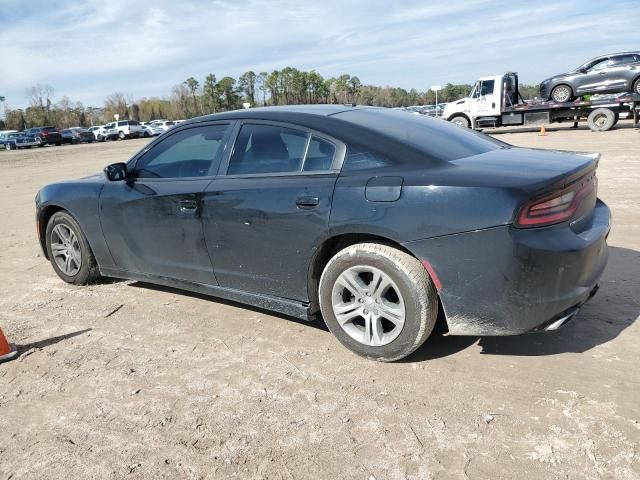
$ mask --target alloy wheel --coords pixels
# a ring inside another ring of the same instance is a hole
[[[82,254],[80,244],[77,235],[68,225],[62,224],[58,224],[53,229],[51,235],[51,249],[53,258],[60,270],[66,275],[72,277],[78,273],[81,267],[82,259]]]
[[[571,94],[569,87],[565,86],[560,86],[555,88],[552,94],[554,100],[559,103],[566,102],[570,98]]]
[[[391,277],[378,268],[367,266],[354,266],[341,273],[336,280],[332,292],[332,308],[337,321],[342,329],[353,339],[367,346],[382,346],[390,343],[398,337],[404,326],[406,313],[404,300],[399,289]]]

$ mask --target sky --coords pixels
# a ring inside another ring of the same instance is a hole
[[[535,84],[549,76],[575,68],[594,56],[611,52],[640,49],[640,0],[558,0],[550,2],[531,1],[447,0],[143,0],[0,0],[0,94],[12,108],[27,106],[26,88],[38,84],[50,84],[55,90],[54,102],[65,95],[88,106],[102,106],[105,96],[117,91],[134,98],[170,95],[171,87],[192,76],[201,81],[208,74],[237,77],[247,70],[268,71],[290,66],[305,70],[314,69],[327,78],[345,73],[358,76],[364,84],[386,85],[423,90],[445,83],[473,83],[477,77],[516,71],[522,83]]]

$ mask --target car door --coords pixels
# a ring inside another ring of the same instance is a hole
[[[479,80],[479,81],[474,89],[470,109],[472,117],[500,115],[500,107],[499,96],[496,91],[494,79],[487,79],[485,80]]]
[[[129,179],[106,183],[100,197],[101,222],[105,238],[116,266],[123,271],[216,285],[211,262],[205,243],[201,220],[203,191],[211,181],[225,150],[230,130],[230,122],[190,125],[176,131],[158,140],[132,160],[127,169],[131,171]]]
[[[608,72],[608,68],[610,64],[610,60],[608,57],[599,59],[588,66],[583,74],[576,77],[575,83],[576,85],[576,94],[581,95],[581,94],[596,93],[606,90],[606,81]]]
[[[307,300],[308,269],[317,247],[327,235],[334,187],[346,149],[345,145],[320,133],[281,123],[258,121],[247,121],[238,125],[235,142],[232,151],[215,180],[207,187],[203,203],[203,220],[206,242],[213,260],[215,276],[222,287],[302,301]]]
[[[632,90],[633,83],[640,73],[640,63],[636,54],[622,54],[611,57],[611,63],[608,67],[608,73],[607,78],[608,86],[608,90],[614,92],[624,92]]]

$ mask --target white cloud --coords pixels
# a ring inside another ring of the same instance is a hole
[[[17,0],[0,0],[0,88],[11,106],[25,104],[24,90],[35,83],[53,84],[59,98],[64,94],[88,104],[100,105],[104,97],[115,90],[138,96],[167,95],[173,85],[192,75],[201,79],[208,73],[237,76],[247,70],[269,70],[289,65],[304,69],[315,69],[326,76],[348,73],[358,75],[364,83],[387,84],[424,89],[434,83],[471,82],[478,76],[510,70],[519,71],[524,82],[535,83],[550,75],[573,67],[602,52],[639,48],[640,38],[636,23],[640,15],[640,3],[632,0],[609,1],[606,11],[577,0],[540,6],[527,1],[497,2],[478,0],[461,2],[401,0],[392,3],[361,0],[327,0],[323,2],[284,0],[153,1],[119,0],[64,1],[56,10],[30,10]]]

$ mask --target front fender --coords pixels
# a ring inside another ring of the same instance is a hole
[[[40,242],[46,255],[44,240],[48,220],[56,211],[65,210],[78,222],[85,236],[100,267],[114,267],[113,261],[103,235],[100,221],[99,202],[100,193],[104,185],[104,181],[98,181],[95,176],[88,179],[47,185],[40,190],[36,197],[36,217]]]

